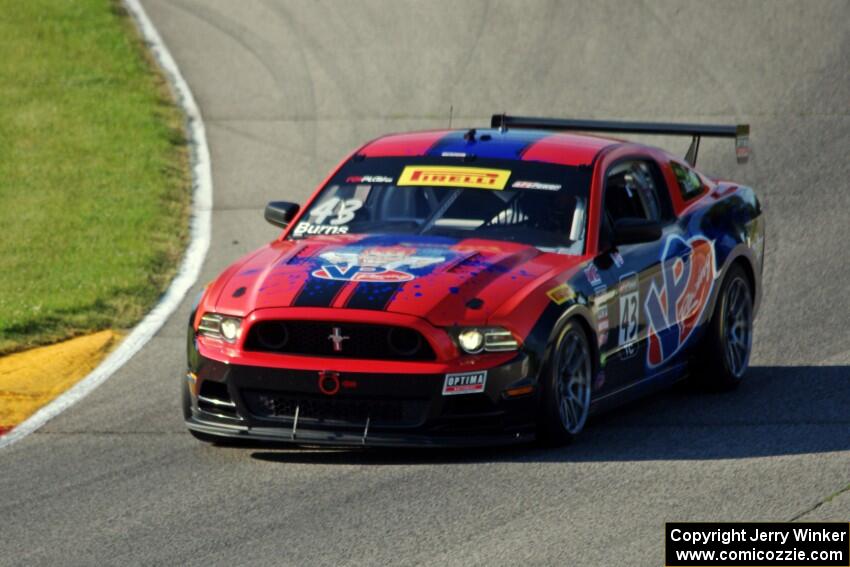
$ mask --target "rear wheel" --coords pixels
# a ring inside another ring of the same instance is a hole
[[[590,345],[586,332],[575,320],[568,322],[562,330],[555,345],[544,381],[544,406],[543,419],[540,425],[542,437],[554,444],[561,445],[573,441],[583,428],[588,417],[591,398],[592,370],[593,368]]]
[[[702,345],[702,351],[699,358],[700,366],[696,374],[697,380],[701,385],[718,390],[728,390],[736,388],[742,380],[748,367],[752,345],[753,323],[753,295],[750,283],[743,269],[735,263],[729,270],[722,284],[711,321]]]

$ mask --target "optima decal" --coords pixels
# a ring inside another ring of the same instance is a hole
[[[320,268],[311,272],[311,276],[322,279],[341,281],[390,283],[410,281],[416,277],[412,272],[431,267],[446,260],[445,256],[432,254],[425,250],[419,250],[403,246],[348,247],[324,252],[318,256],[324,262]]]
[[[479,393],[484,392],[486,384],[487,371],[472,372],[452,374],[446,374],[442,393],[444,396],[453,395]]]
[[[511,174],[509,170],[446,166],[406,166],[403,171],[398,181],[398,186],[431,186],[464,187],[482,189],[503,190]]]
[[[678,236],[672,236],[666,242],[662,256],[663,274],[661,287],[654,281],[649,290],[644,306],[649,326],[647,361],[649,367],[657,367],[677,353],[692,334],[706,307],[716,278],[714,243],[702,236],[693,237],[687,241]]]

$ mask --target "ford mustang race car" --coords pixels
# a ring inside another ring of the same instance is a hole
[[[467,446],[543,439],[555,444],[570,442],[582,430],[589,415],[687,377],[713,388],[730,389],[740,382],[748,366],[754,317],[760,300],[765,218],[752,188],[710,178],[694,169],[701,136],[734,137],[739,162],[748,154],[748,127],[548,119],[495,115],[490,128],[388,135],[361,146],[337,167],[304,205],[275,201],[266,206],[265,220],[285,229],[276,240],[232,264],[205,289],[191,317],[188,330],[188,374],[181,390],[187,428],[200,440],[251,439],[312,445]],[[610,132],[692,136],[692,144],[685,159],[645,145],[576,132]]]

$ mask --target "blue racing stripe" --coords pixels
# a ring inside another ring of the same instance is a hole
[[[403,285],[402,283],[360,283],[351,296],[345,306],[346,308],[357,309],[385,310],[390,302]]]
[[[474,140],[465,140],[466,131],[452,132],[441,139],[428,150],[427,155],[439,157],[445,153],[454,154],[472,154],[480,158],[505,159],[520,160],[524,150],[529,146],[539,140],[550,135],[551,132],[526,130],[500,132],[499,130],[488,129],[477,131]],[[490,135],[490,140],[485,139]]]
[[[338,293],[347,282],[343,281],[326,280],[310,277],[300,290],[298,294],[292,303],[292,307],[329,307]]]

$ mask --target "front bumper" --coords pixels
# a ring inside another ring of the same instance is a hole
[[[444,374],[397,374],[380,372],[380,363],[376,363],[377,372],[333,372],[336,388],[328,388],[323,371],[274,368],[221,363],[195,353],[186,386],[186,426],[193,431],[223,438],[315,445],[350,446],[445,447],[500,445],[533,440],[536,424],[537,390],[519,397],[508,397],[506,390],[524,384],[533,384],[529,360],[523,353],[498,366],[487,368],[485,391],[478,393],[443,396]]]

